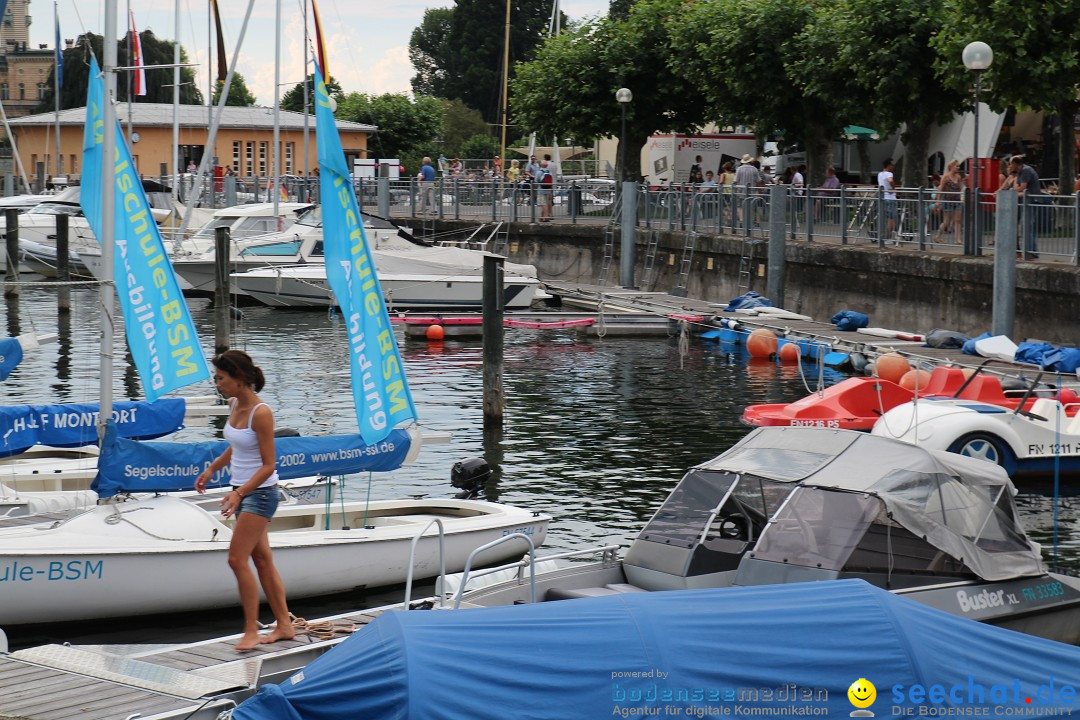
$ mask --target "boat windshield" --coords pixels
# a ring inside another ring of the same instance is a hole
[[[737,537],[744,540],[750,540],[761,532],[769,515],[777,509],[792,488],[792,484],[763,479],[756,476],[696,469],[686,475],[642,531],[640,539],[686,548],[695,546],[704,537]]]
[[[751,556],[756,559],[840,571],[876,517],[884,511],[884,504],[877,498],[868,494],[827,490],[814,487],[798,487],[764,530]]]
[[[81,206],[62,203],[46,202],[33,207],[28,210],[26,214],[43,215],[62,215],[82,216]]]
[[[297,225],[312,227],[322,227],[321,206],[316,205],[298,215],[296,222]]]

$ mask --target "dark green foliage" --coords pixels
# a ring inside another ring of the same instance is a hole
[[[102,60],[103,36],[87,33],[78,37],[74,47],[64,50],[64,83],[60,96],[60,109],[83,107],[86,101],[90,51],[98,58],[99,66]],[[146,70],[147,95],[138,97],[138,102],[173,103],[173,69]],[[143,53],[144,65],[173,64],[174,42],[157,39],[151,30],[139,32]],[[180,104],[202,104],[204,100],[200,90],[196,87],[193,68],[181,68]],[[54,110],[54,76],[50,74],[48,91],[36,109],[37,112],[48,112]],[[127,52],[127,40],[118,40],[118,62],[122,65],[130,65]],[[126,102],[128,95],[126,78],[119,76],[117,86],[119,102]],[[181,48],[181,62],[188,62],[186,54]]]
[[[300,82],[283,94],[280,100],[280,109],[303,113],[304,109],[304,83]],[[328,94],[339,102],[343,96],[342,88],[336,79],[331,77],[327,83]],[[308,87],[308,111],[314,114],[314,74],[309,76]]]

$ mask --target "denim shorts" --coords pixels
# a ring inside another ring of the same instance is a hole
[[[896,219],[898,216],[897,200],[891,199],[884,199],[884,216],[887,218]]]
[[[279,503],[279,490],[276,485],[257,489],[242,498],[237,513],[250,513],[270,519],[274,516]]]

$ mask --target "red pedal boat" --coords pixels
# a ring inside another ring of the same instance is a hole
[[[873,377],[853,377],[790,404],[764,404],[747,406],[741,418],[744,423],[754,426],[806,426],[860,430],[869,431],[884,412],[914,399],[914,392],[893,382]],[[1020,393],[1023,397],[1007,397],[997,377],[976,372],[970,378],[966,377],[962,369],[954,367],[937,367],[932,372],[930,381],[920,392],[920,397],[955,397],[1014,409],[1021,401],[1028,405],[1036,399],[1035,393]],[[1046,391],[1075,396],[1071,391],[1046,388]]]

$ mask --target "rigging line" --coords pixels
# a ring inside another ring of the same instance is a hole
[[[1065,414],[1065,405],[1061,401],[1061,376],[1059,371],[1056,376],[1056,385],[1058,389],[1058,408],[1055,429],[1054,478],[1053,525],[1053,549],[1052,553],[1053,567],[1056,572],[1058,565],[1059,527],[1060,473],[1061,447],[1061,426],[1062,418]]]

